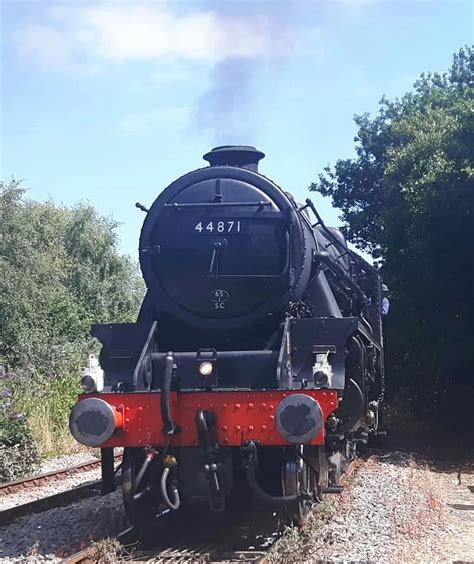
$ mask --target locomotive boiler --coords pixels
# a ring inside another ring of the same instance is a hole
[[[149,519],[165,508],[173,510],[203,502],[215,511],[222,511],[245,491],[267,503],[287,508],[300,521],[322,494],[341,492],[340,477],[349,461],[355,457],[357,446],[377,431],[379,407],[384,388],[381,310],[381,280],[377,270],[349,248],[341,231],[326,226],[309,198],[303,205],[258,171],[258,163],[265,155],[251,146],[222,146],[204,155],[210,166],[187,173],[162,191],[149,209],[137,204],[146,214],[139,241],[140,264],[147,289],[136,323],[98,324],[90,332],[101,342],[100,365],[87,369],[83,378],[84,392],[71,412],[70,432],[81,444],[102,448],[103,493],[114,489],[113,447],[125,447],[122,466],[124,504],[129,519],[136,524]]]

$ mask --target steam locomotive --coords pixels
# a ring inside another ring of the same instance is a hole
[[[115,489],[113,447],[124,447],[122,470],[124,505],[128,518],[137,525],[167,508],[173,511],[201,502],[220,512],[233,503],[241,487],[263,502],[287,508],[300,522],[323,493],[341,492],[340,477],[362,443],[378,430],[379,410],[384,388],[381,279],[376,269],[348,247],[341,231],[326,226],[309,198],[303,205],[258,171],[258,163],[265,155],[251,146],[221,146],[203,156],[211,165],[188,173],[172,183],[157,198],[149,210],[137,203],[146,214],[139,241],[140,264],[147,289],[136,323],[95,324],[90,333],[101,341],[100,365],[92,358],[82,380],[84,392],[70,414],[70,430],[75,439],[84,445],[102,448],[102,494]]]

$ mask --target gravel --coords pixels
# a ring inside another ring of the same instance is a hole
[[[84,452],[75,454],[59,456],[45,460],[42,464],[38,473],[39,474],[47,473],[82,464],[96,461],[100,458],[99,450],[96,457],[92,452]]]
[[[474,561],[474,522],[472,496],[468,485],[474,485],[474,475],[466,473],[464,483],[457,485],[455,470],[442,470],[418,463],[409,455],[402,453],[391,453],[386,455],[373,456],[355,472],[351,483],[341,495],[326,499],[316,509],[313,516],[300,532],[291,527],[276,544],[271,553],[271,560],[280,562],[327,561],[415,562]]]
[[[302,530],[291,527],[275,544],[270,553],[270,560],[277,562],[351,561],[392,562],[417,562],[474,561],[474,494],[474,474],[472,465],[465,464],[459,483],[457,467],[440,467],[418,462],[409,454],[396,453],[372,455],[366,463],[362,463],[349,479],[348,486],[340,496],[326,496]],[[107,496],[86,499],[62,508],[57,508],[40,514],[23,517],[8,526],[0,527],[0,562],[50,561],[55,562],[87,545],[89,541],[109,537],[126,526],[120,491]]]
[[[49,482],[39,486],[28,487],[14,493],[0,497],[0,511],[8,509],[12,507],[30,502],[49,496],[72,489],[85,483],[100,479],[101,472],[99,467],[98,469],[83,472]]]
[[[97,496],[76,502],[66,507],[52,509],[43,513],[31,515],[20,518],[10,525],[0,527],[0,563],[19,562],[36,561],[60,562],[62,558],[75,552],[88,545],[89,541],[110,537],[126,527],[120,489],[112,494],[102,497]]]

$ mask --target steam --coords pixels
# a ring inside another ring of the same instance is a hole
[[[253,109],[254,93],[257,76],[264,63],[257,57],[239,57],[228,57],[216,64],[212,72],[211,85],[197,105],[197,123],[200,128],[211,131],[216,145],[227,144],[247,144],[255,141],[254,113]]]
[[[308,24],[300,13],[301,3],[296,0],[267,1],[251,2],[243,0],[221,1],[217,3],[209,3],[209,7],[217,14],[222,25],[228,34],[236,33],[232,22],[238,19],[242,24],[242,18],[246,18],[246,25],[254,37],[258,38],[259,46],[248,54],[237,56],[229,56],[215,63],[212,73],[210,86],[197,104],[195,117],[197,128],[211,133],[215,144],[255,144],[257,137],[257,124],[255,107],[256,97],[256,87],[263,71],[268,68],[273,68],[283,65],[290,57],[299,32]],[[240,41],[237,34],[234,41]]]

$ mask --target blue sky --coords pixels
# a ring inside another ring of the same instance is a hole
[[[307,187],[327,163],[353,155],[354,113],[374,112],[383,93],[391,99],[406,92],[422,71],[445,71],[450,65],[453,53],[473,40],[473,3],[469,1],[299,0],[137,1],[73,1],[65,2],[2,0],[1,126],[1,178],[23,178],[32,198],[70,204],[84,199],[124,224],[119,229],[122,250],[135,256],[143,214],[133,207],[137,199],[147,206],[175,178],[206,163],[200,159],[213,145],[233,143],[254,144],[268,155],[261,164],[261,171],[302,200],[308,195]],[[318,195],[312,196],[326,221],[337,225],[337,211]]]

